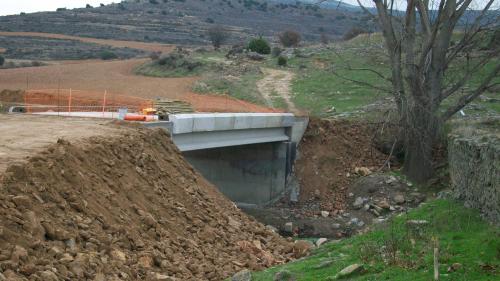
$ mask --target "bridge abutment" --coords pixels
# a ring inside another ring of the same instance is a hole
[[[205,178],[218,187],[221,192],[234,202],[243,204],[264,205],[280,199],[286,190],[287,182],[292,171],[296,153],[296,144],[300,141],[308,123],[308,117],[297,117],[289,113],[207,113],[203,114],[176,114],[169,116],[170,121],[166,121],[143,123],[148,127],[159,127],[169,131],[173,141],[186,158]]]
[[[271,143],[266,143],[236,146],[200,150],[183,152],[185,157],[205,178],[218,187],[219,190],[230,199],[237,203],[264,205],[280,198],[285,191],[286,187],[286,180],[291,168],[291,158],[292,144],[289,142],[275,142]]]

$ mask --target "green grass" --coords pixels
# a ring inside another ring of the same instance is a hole
[[[278,92],[273,91],[270,96],[273,108],[288,109],[288,106],[284,98],[277,93]]]
[[[288,60],[287,70],[297,72],[296,78],[292,82],[293,101],[297,107],[302,109],[315,116],[322,116],[329,115],[328,111],[334,107],[336,113],[342,113],[351,112],[359,109],[363,106],[372,103],[381,98],[388,96],[384,92],[347,80],[335,75],[334,71],[341,76],[354,80],[364,81],[379,86],[388,84],[376,75],[368,71],[352,70],[348,68],[372,68],[386,75],[389,71],[385,57],[381,55],[360,55],[359,48],[366,47],[359,42],[349,42],[337,44],[336,51],[330,49],[317,52],[308,57],[300,57],[296,56]],[[276,67],[275,59],[267,61],[267,67]],[[306,48],[299,52],[305,53],[310,51]]]
[[[162,67],[162,66],[152,63],[147,63],[135,68],[134,73],[136,74],[153,77],[164,78],[188,77],[193,76],[198,76],[203,72],[202,68],[199,68],[194,71],[190,71],[184,68],[168,69]]]
[[[315,251],[310,257],[260,272],[254,272],[252,280],[258,281],[273,280],[275,274],[282,270],[287,270],[293,273],[297,281],[310,281],[327,280],[349,265],[359,263],[364,265],[365,271],[347,280],[388,280],[395,281],[418,280],[424,281],[433,280],[433,253],[434,237],[439,241],[440,280],[466,281],[499,280],[500,276],[500,231],[498,227],[491,226],[482,220],[476,211],[465,208],[460,204],[445,200],[436,200],[428,203],[406,214],[395,218],[384,226],[380,226],[371,232],[335,243],[326,244]],[[426,220],[430,223],[420,231],[415,231],[408,227],[406,221],[413,219]],[[448,267],[454,263],[459,263],[463,266],[455,272],[447,272]],[[317,269],[313,268],[322,262],[330,260],[334,262],[329,266]],[[386,255],[384,259],[382,252]]]
[[[137,74],[146,76],[157,77],[175,77],[198,76],[202,74],[207,73],[213,72],[217,70],[217,64],[223,63],[227,62],[226,61],[223,53],[219,51],[210,51],[212,52],[196,53],[191,56],[187,56],[180,60],[180,64],[182,61],[197,62],[201,64],[193,70],[190,70],[185,67],[178,67],[174,68],[170,65],[160,65],[157,61],[153,61],[147,62],[139,66],[133,71]]]
[[[263,74],[250,73],[244,74],[234,79],[229,79],[225,76],[218,73],[213,73],[213,72],[204,75],[200,82],[193,86],[193,91],[202,94],[224,94],[243,100],[258,104],[264,105],[265,102],[259,93],[256,85],[257,81],[263,78]],[[200,87],[200,83],[206,84],[206,87]]]
[[[288,61],[288,69],[298,74],[292,83],[292,89],[296,106],[308,112],[312,115],[321,117],[331,115],[328,111],[335,106],[336,114],[352,112],[360,109],[364,106],[391,95],[387,91],[379,90],[344,79],[333,74],[333,72],[353,80],[362,81],[376,86],[390,89],[390,83],[369,71],[348,69],[347,64],[352,68],[367,68],[375,70],[388,77],[390,73],[388,60],[384,52],[383,42],[380,34],[374,34],[370,36],[362,35],[348,41],[335,44],[333,49],[319,51],[306,58],[294,57]],[[472,78],[466,85],[466,89],[472,89],[477,86],[495,65],[500,61],[492,59],[486,66],[475,72]],[[500,103],[477,100],[472,103],[479,104],[481,109],[474,109],[474,113],[481,115],[490,112],[500,113]],[[457,61],[447,73],[447,80],[453,80],[461,79],[466,63]],[[457,100],[458,94],[443,103],[444,107],[449,105]],[[275,67],[275,60],[268,60],[266,63],[268,67]],[[485,93],[484,96],[489,97],[498,96],[498,93]],[[301,53],[308,53],[308,48],[301,49]],[[499,76],[494,82],[500,82]]]

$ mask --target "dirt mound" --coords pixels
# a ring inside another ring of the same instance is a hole
[[[2,90],[0,93],[0,102],[11,103],[24,103],[24,98],[23,100],[24,92],[25,91],[19,90]]]
[[[235,206],[195,172],[183,159],[164,131],[139,129],[127,131],[112,137],[97,136],[74,144],[62,139],[22,164],[11,165],[1,177],[0,210],[0,272],[9,280],[220,280],[244,268],[258,269],[287,261],[293,253],[290,244],[238,210]]]
[[[303,203],[320,201],[321,210],[332,211],[345,209],[345,204],[349,186],[361,175],[369,171],[373,172],[380,168],[388,157],[372,147],[373,129],[367,124],[356,121],[340,120],[324,120],[312,119],[301,143],[299,149],[300,156],[296,164],[296,172],[301,186],[299,202]]]

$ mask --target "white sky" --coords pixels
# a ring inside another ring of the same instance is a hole
[[[100,3],[107,4],[114,2],[118,3],[121,0],[53,0],[0,0],[0,15],[7,15],[18,14],[22,12],[29,13],[41,11],[54,11],[58,8],[78,8],[84,7],[89,4],[95,7],[99,5]]]
[[[22,12],[29,13],[43,11],[54,11],[58,8],[73,8],[84,7],[89,4],[95,7],[101,3],[105,4],[118,3],[122,0],[0,0],[0,15],[7,15],[18,14]],[[488,0],[474,0],[474,4],[470,7],[477,8],[481,8],[482,4],[486,3]],[[361,0],[362,3],[367,6],[373,6],[373,0]],[[357,5],[356,0],[341,0],[346,3]],[[500,7],[500,0],[495,0],[494,7]],[[404,9],[404,4],[400,4],[400,9]],[[397,2],[406,3],[402,0],[398,0]]]

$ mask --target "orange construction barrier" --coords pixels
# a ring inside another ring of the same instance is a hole
[[[26,90],[24,97],[25,105],[28,113],[49,111],[56,112],[103,112],[103,116],[105,112],[117,112],[119,108],[128,108],[128,112],[141,112],[146,108],[150,108],[154,105],[152,100],[137,97],[112,94],[106,91],[100,92],[83,91],[70,89],[41,89],[39,90]]]
[[[147,116],[145,115],[134,115],[126,114],[124,120],[127,121],[147,121]]]

